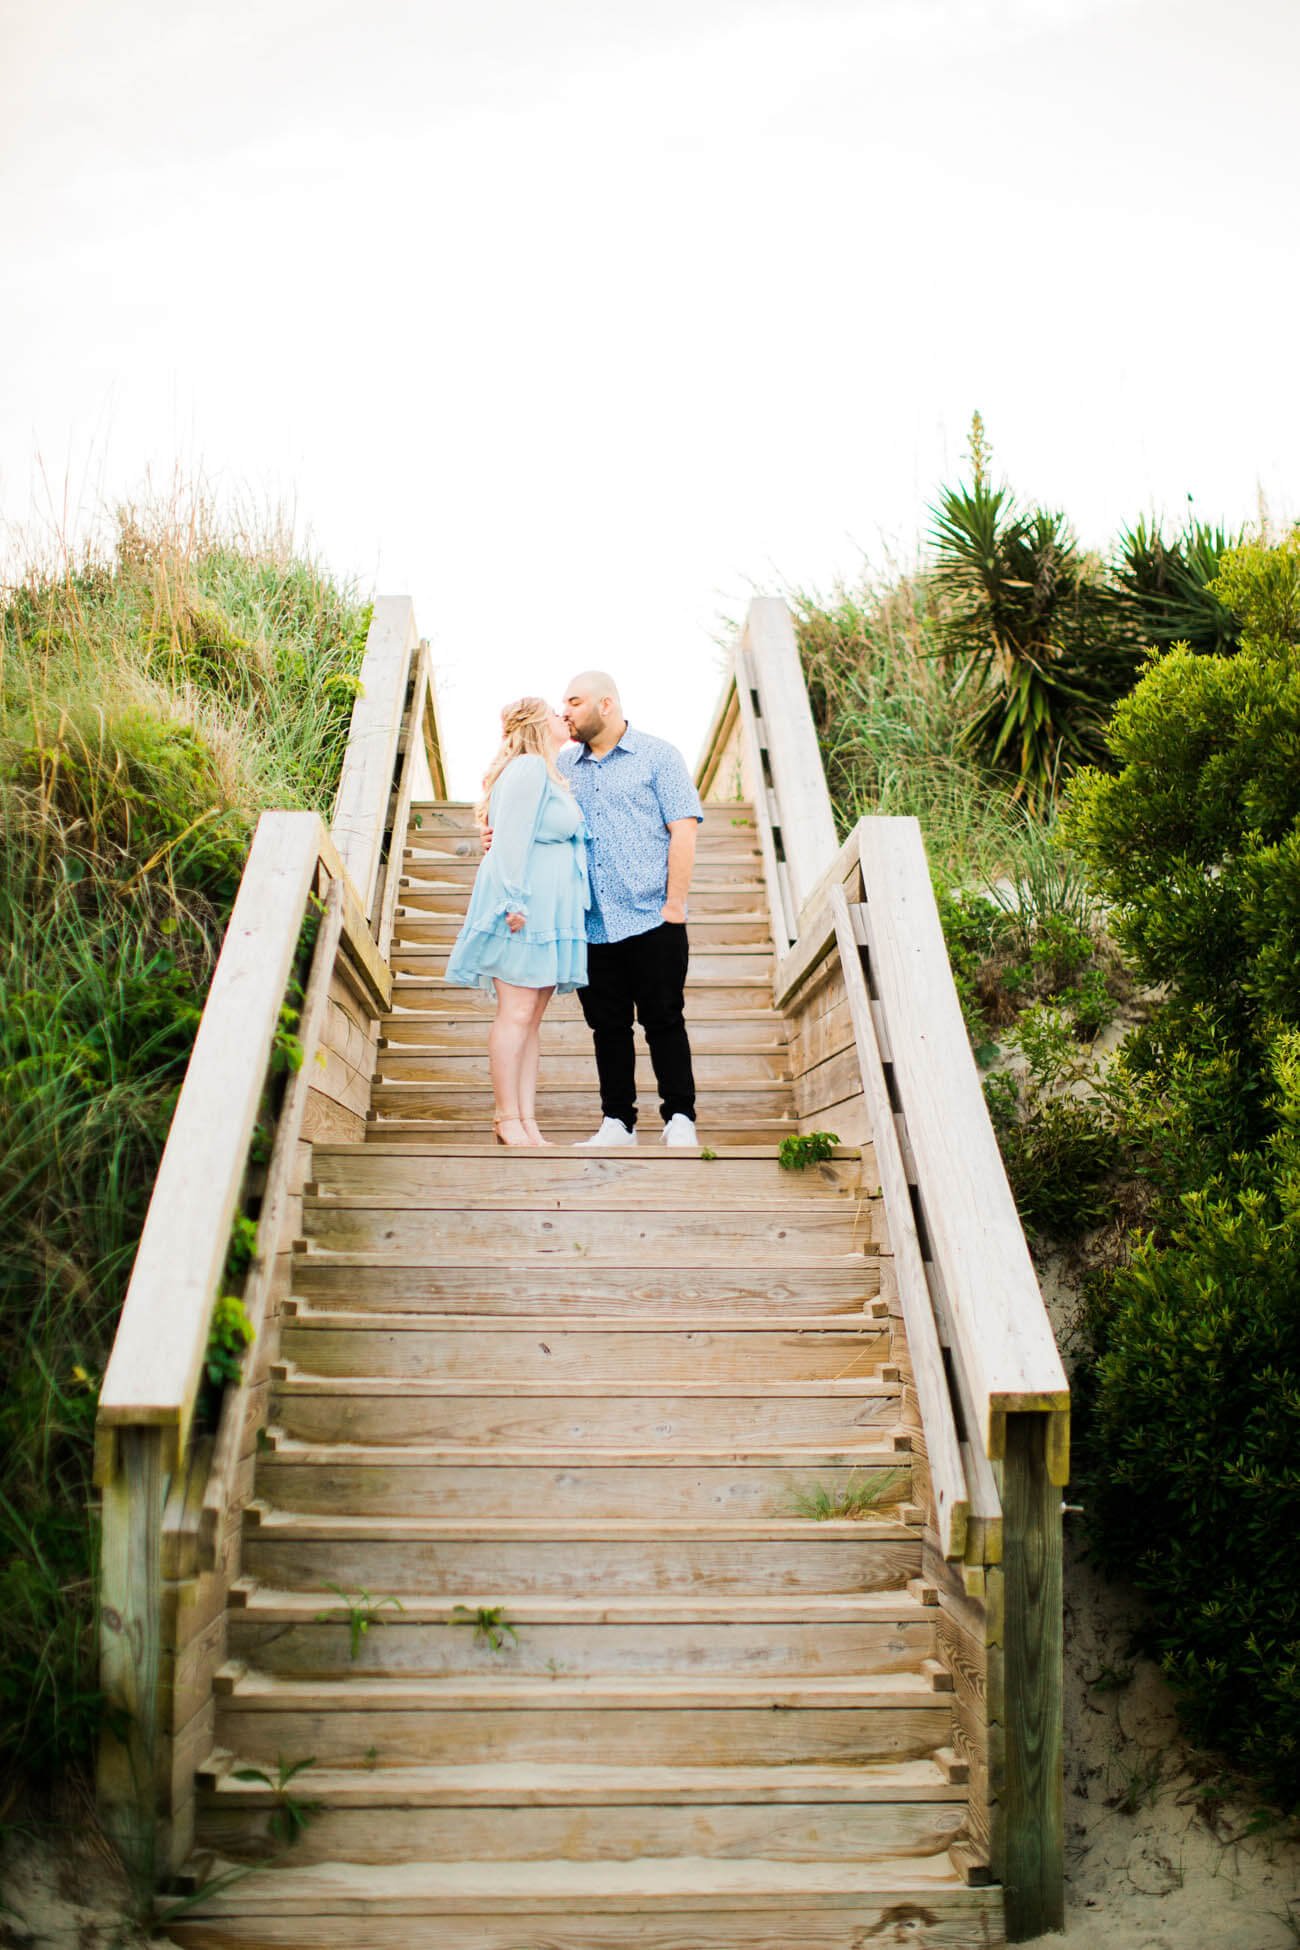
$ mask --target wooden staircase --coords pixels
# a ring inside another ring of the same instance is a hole
[[[937,1594],[922,1574],[922,1515],[909,1498],[916,1419],[903,1326],[881,1286],[857,1150],[797,1173],[779,1168],[775,1145],[797,1127],[784,1019],[772,1006],[772,946],[756,829],[746,805],[709,806],[692,898],[689,1006],[705,1155],[663,1149],[649,1063],[642,1063],[642,1142],[635,1151],[508,1151],[488,1146],[487,1007],[442,979],[479,854],[468,809],[444,803],[413,808],[390,958],[394,974],[365,1143],[315,1145],[294,1272],[226,1628],[229,1659],[217,1676],[216,1750],[202,1770],[192,1901],[165,1926],[176,1944],[479,1950],[868,1950],[877,1943],[983,1947],[1003,1942],[1002,1891],[979,1884],[967,1837],[966,1770],[954,1747],[952,1677],[939,1656]],[[591,1134],[599,1115],[589,1036],[572,997],[548,1012],[539,1118],[558,1146]],[[301,1803],[316,1810],[292,1848],[277,1848]]]

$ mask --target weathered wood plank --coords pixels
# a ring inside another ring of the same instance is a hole
[[[892,1034],[894,1075],[907,1123],[927,1225],[949,1303],[957,1353],[969,1377],[981,1420],[973,1431],[989,1457],[1002,1456],[1005,1415],[1028,1410],[1068,1414],[1069,1391],[991,1125],[952,979],[919,829],[915,819],[862,820],[857,828],[866,896],[863,913],[874,980]]]
[[[854,1025],[863,1089],[871,1110],[876,1156],[890,1219],[890,1233],[914,1376],[925,1432],[935,1506],[935,1524],[945,1556],[959,1557],[964,1550],[968,1502],[966,1482],[924,1266],[912,1211],[910,1191],[896,1137],[859,950],[842,886],[834,885],[828,897]]]
[[[417,642],[413,606],[408,596],[380,597],[375,603],[360,675],[361,689],[353,709],[346,751],[331,823],[332,840],[358,891],[365,915],[372,916],[411,658]]]
[[[117,1431],[114,1469],[103,1488],[100,1590],[100,1671],[107,1710],[99,1754],[98,1799],[105,1823],[130,1871],[147,1887],[154,1878],[157,1846],[155,1811],[163,1764],[160,1683],[162,1656],[162,1522],[165,1492],[164,1433],[159,1427],[126,1428]]]
[[[791,613],[783,598],[757,597],[749,605],[742,637],[756,679],[766,731],[773,786],[780,809],[781,831],[792,899],[792,921],[836,853],[837,843],[815,726],[812,717]]]
[[[199,1534],[200,1560],[205,1571],[215,1568],[218,1538],[233,1494],[238,1461],[247,1453],[248,1399],[256,1374],[273,1356],[267,1346],[270,1298],[277,1257],[283,1248],[286,1217],[298,1203],[289,1186],[298,1166],[298,1146],[307,1099],[311,1066],[325,1021],[334,963],[343,926],[343,892],[337,880],[330,887],[318,932],[300,1014],[299,1033],[303,1051],[303,1064],[288,1080],[276,1126],[259,1215],[257,1251],[245,1282],[244,1299],[258,1353],[257,1364],[247,1355],[239,1383],[225,1390],[209,1480],[204,1493]]]
[[[267,813],[259,823],[189,1062],[150,1204],[99,1402],[100,1426],[156,1424],[167,1428],[166,1459],[170,1468],[184,1446],[196,1395],[213,1303],[226,1254],[278,1018],[297,943],[299,922],[316,864],[320,822],[310,813]]]
[[[1005,1828],[1004,1859],[998,1866],[1007,1890],[1007,1919],[1009,1940],[1018,1941],[1064,1927],[1062,1690],[1063,1680],[1062,1551],[1060,1495],[1048,1472],[1043,1416],[1027,1414],[1008,1416],[1003,1471],[1004,1547]]]

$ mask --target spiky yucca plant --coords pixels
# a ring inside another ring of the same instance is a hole
[[[1181,641],[1200,654],[1234,654],[1240,645],[1240,622],[1210,589],[1226,553],[1242,544],[1242,534],[1192,520],[1182,532],[1166,542],[1159,522],[1140,519],[1121,534],[1113,573],[1118,624],[1138,643],[1164,650]]]
[[[987,451],[974,440],[975,484],[945,490],[932,512],[937,580],[946,598],[938,630],[940,651],[957,665],[956,690],[976,689],[981,701],[965,737],[984,762],[1013,777],[1013,795],[1039,810],[1050,804],[1065,773],[1101,755],[1101,733],[1112,703],[1132,684],[1138,651],[1108,627],[1100,566],[1081,550],[1064,515],[1037,507],[1021,512],[1007,486],[992,487],[987,474]]]

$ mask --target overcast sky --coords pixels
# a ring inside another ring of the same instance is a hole
[[[0,516],[25,526],[50,491],[78,520],[180,464],[226,494],[290,499],[329,565],[383,591],[409,591],[434,649],[455,786],[471,791],[495,742],[495,709],[523,689],[556,695],[575,667],[606,663],[622,677],[629,714],[695,753],[719,683],[715,636],[755,586],[826,585],[892,550],[914,553],[936,485],[959,469],[972,408],[983,411],[998,462],[1023,494],[1064,506],[1092,545],[1143,509],[1250,520],[1262,489],[1276,514],[1300,513],[1295,94],[1300,34],[1297,0],[479,0],[0,0]]]

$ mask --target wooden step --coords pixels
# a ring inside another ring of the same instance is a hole
[[[584,1630],[600,1625],[623,1625],[652,1630],[666,1626],[722,1625],[731,1628],[756,1625],[836,1627],[903,1626],[936,1621],[937,1611],[923,1579],[915,1578],[897,1586],[830,1592],[778,1589],[760,1594],[640,1591],[627,1595],[602,1589],[577,1593],[524,1592],[512,1594],[508,1615],[520,1627],[562,1626]],[[231,1625],[246,1614],[278,1627],[310,1624],[322,1609],[339,1605],[338,1593],[325,1586],[315,1589],[279,1587],[244,1574],[230,1587]],[[404,1592],[401,1623],[446,1625],[469,1604],[471,1608],[494,1601],[491,1592],[440,1594],[422,1590]],[[273,1514],[260,1507],[258,1514],[263,1525],[274,1520]]]
[[[373,1115],[380,1118],[392,1116],[417,1117],[424,1121],[463,1125],[490,1125],[493,1108],[492,1092],[485,1084],[430,1083],[412,1080],[375,1084],[372,1093]],[[723,1083],[702,1083],[697,1090],[697,1126],[788,1120],[791,1131],[797,1129],[791,1085],[782,1082],[733,1080]],[[594,1071],[589,1083],[574,1086],[542,1076],[537,1095],[537,1117],[544,1130],[551,1124],[561,1126],[570,1121],[595,1127],[600,1118]]]
[[[689,909],[692,918],[739,913],[760,915],[766,923],[769,919],[766,892],[759,863],[727,865],[701,865],[691,882]],[[477,861],[425,861],[403,872],[399,884],[399,902],[402,909],[432,913],[463,913],[479,866]]]
[[[243,1570],[262,1584],[320,1589],[332,1585],[403,1597],[420,1592],[489,1594],[512,1615],[526,1595],[619,1597],[643,1594],[702,1597],[851,1593],[894,1589],[921,1572],[921,1533],[901,1525],[852,1523],[656,1524],[617,1522],[517,1525],[495,1518],[441,1526],[429,1520],[305,1516],[252,1505],[243,1543]]]
[[[274,1367],[274,1419],[290,1434],[306,1441],[413,1442],[467,1446],[699,1449],[751,1442],[762,1447],[856,1443],[897,1425],[899,1384],[875,1379],[778,1383],[596,1382],[455,1381],[411,1375],[389,1377],[319,1376],[279,1362]]]
[[[722,975],[701,970],[693,957],[685,986],[685,1014],[688,1027],[718,1015],[729,1018],[738,1010],[771,1009],[773,996],[771,972],[732,970]],[[443,1012],[470,1014],[490,1022],[495,1005],[482,991],[448,983],[426,960],[422,971],[395,972],[392,995],[393,1011],[436,1009]],[[582,1020],[582,1009],[575,993],[554,997],[547,1010],[546,1020]]]
[[[673,1200],[682,1184],[729,1203],[738,1198],[860,1197],[863,1180],[863,1155],[857,1148],[839,1147],[831,1158],[800,1170],[782,1170],[775,1146],[740,1152],[727,1146],[711,1161],[649,1141],[627,1150],[549,1152],[474,1145],[388,1148],[372,1142],[352,1145],[317,1143],[313,1149],[313,1181],[322,1191],[416,1193],[460,1198],[519,1188],[531,1197],[546,1195],[569,1201],[601,1200],[609,1194]]]
[[[548,1381],[615,1379],[642,1373],[658,1380],[769,1380],[853,1378],[874,1373],[890,1355],[890,1322],[865,1316],[853,1326],[835,1315],[799,1319],[754,1317],[742,1323],[707,1314],[672,1323],[600,1317],[575,1321],[564,1316],[540,1316],[532,1321],[500,1316],[467,1321],[457,1316],[305,1307],[291,1297],[282,1327],[280,1357],[305,1373],[390,1375],[416,1373],[455,1379],[489,1374]]]
[[[471,1119],[459,1121],[394,1114],[381,1117],[373,1115],[367,1120],[367,1137],[393,1147],[405,1141],[420,1146],[444,1143],[459,1148],[472,1141],[491,1148],[491,1131],[486,1115],[480,1124]],[[699,1128],[700,1145],[717,1153],[723,1149],[762,1149],[772,1147],[799,1128],[792,1118],[734,1118]],[[556,1148],[566,1150],[583,1145],[592,1135],[600,1118],[598,1106],[581,1116],[545,1117],[544,1134]],[[656,1100],[642,1097],[639,1150],[662,1147],[662,1129]],[[499,1158],[506,1154],[503,1146],[494,1153]],[[684,1154],[698,1157],[699,1152],[689,1150]],[[594,1090],[590,1102],[595,1103]]]
[[[544,1678],[477,1675],[471,1678],[286,1678],[250,1669],[218,1675],[217,1740],[263,1765],[282,1756],[309,1755],[330,1766],[359,1767],[373,1749],[380,1767],[454,1758],[459,1764],[625,1762],[629,1754],[653,1766],[772,1764],[782,1762],[858,1765],[930,1757],[951,1738],[952,1694],[936,1692],[922,1673],[797,1678]]]
[[[561,1766],[499,1763],[480,1766],[434,1765],[350,1770],[311,1766],[298,1777],[304,1795],[326,1807],[368,1807],[380,1802],[430,1808],[513,1807],[582,1808],[781,1805],[866,1806],[875,1804],[961,1801],[965,1790],[951,1782],[950,1771],[925,1758],[884,1763],[869,1769],[787,1766],[655,1768],[624,1764]],[[264,1783],[237,1779],[242,1758],[223,1750],[197,1774],[201,1792],[254,1806],[265,1803],[273,1791]]]
[[[734,984],[740,980],[765,981],[770,991],[773,969],[773,953],[769,945],[720,946],[707,944],[691,951],[687,983],[693,978],[723,984]],[[406,944],[395,939],[388,958],[395,977],[405,975],[441,976],[444,972],[453,935],[443,944]]]
[[[380,1019],[380,1049],[399,1049],[413,1044],[424,1050],[485,1050],[494,1012],[488,1007],[466,1016],[438,1010],[410,1010]],[[788,1044],[784,1020],[774,1009],[752,1009],[695,1021],[692,1039],[693,1054],[717,1053],[736,1049],[786,1052]],[[592,1033],[579,1013],[561,1016],[553,1004],[542,1021],[541,1042],[544,1059],[565,1054],[592,1056]],[[647,1050],[643,1034],[636,1035],[638,1052]]]
[[[769,959],[772,951],[771,921],[766,911],[720,914],[715,912],[696,915],[692,910],[687,924],[692,960],[700,952],[759,952]],[[463,924],[465,904],[459,902],[448,912],[428,912],[399,907],[395,921],[390,958],[397,967],[397,954],[424,946],[447,952],[457,938]]]
[[[380,1045],[375,1083],[412,1080],[435,1086],[445,1083],[486,1087],[491,1083],[485,1032],[480,1050],[453,1050],[386,1039]],[[791,1080],[789,1053],[785,1048],[760,1045],[723,1050],[712,1049],[702,1037],[692,1043],[692,1070],[699,1090],[775,1080],[788,1086]],[[582,1088],[591,1099],[598,1094],[598,1080],[589,1033],[585,1049],[558,1051],[546,1046],[542,1051],[541,1076],[545,1082]],[[640,1094],[657,1100],[658,1092],[649,1053],[640,1049],[635,1070]]]
[[[485,1314],[657,1315],[671,1317],[724,1308],[738,1316],[860,1314],[880,1290],[879,1261],[869,1257],[858,1260],[741,1264],[680,1262],[670,1266],[630,1268],[540,1260],[524,1269],[474,1261],[405,1262],[395,1255],[331,1254],[319,1250],[292,1263],[293,1295],[317,1302],[343,1296],[351,1309],[389,1311],[422,1307],[434,1312]]]
[[[411,1805],[402,1799],[406,1769],[376,1769],[362,1799],[361,1770],[341,1770],[334,1776],[353,1783],[349,1800],[320,1798],[319,1811],[292,1852],[294,1868],[336,1860],[372,1864],[565,1860],[627,1862],[678,1857],[851,1863],[937,1855],[965,1835],[966,1806],[949,1795],[888,1801],[879,1794],[855,1801],[710,1804],[671,1801],[609,1806],[533,1803],[501,1806]],[[275,1796],[263,1785],[232,1781],[205,1795],[198,1817],[198,1846],[210,1846],[229,1859],[256,1860],[274,1834]],[[315,1796],[315,1769],[297,1781],[296,1791]]]
[[[1000,1889],[968,1887],[945,1852],[937,1856],[888,1858],[870,1863],[828,1863],[687,1857],[639,1862],[541,1862],[341,1864],[271,1867],[222,1882],[223,1858],[210,1864],[213,1895],[188,1899],[183,1915],[165,1922],[169,1937],[192,1950],[217,1950],[240,1943],[265,1950],[336,1950],[341,1940],[357,1943],[357,1918],[364,1917],[364,1950],[621,1950],[864,1950],[906,1940],[950,1950],[994,1950],[1004,1942]]]
[[[895,1594],[864,1594],[857,1601],[860,1623],[829,1622],[819,1614],[809,1622],[750,1620],[739,1614],[722,1622],[664,1621],[630,1601],[617,1622],[535,1621],[536,1601],[519,1600],[504,1613],[511,1630],[496,1651],[473,1625],[479,1607],[471,1602],[453,1617],[453,1605],[408,1597],[400,1613],[394,1606],[371,1608],[374,1621],[354,1646],[346,1606],[337,1592],[256,1592],[229,1616],[229,1656],[269,1672],[326,1676],[507,1670],[549,1677],[565,1673],[853,1673],[916,1669],[936,1652],[936,1608],[888,1601]]]
[[[347,1443],[314,1444],[285,1440],[257,1460],[256,1490],[278,1508],[308,1514],[344,1509],[357,1516],[526,1519],[531,1512],[540,1520],[625,1518],[779,1520],[800,1514],[801,1501],[819,1492],[838,1499],[862,1488],[879,1492],[871,1512],[884,1518],[910,1497],[910,1457],[886,1445],[862,1446],[857,1455],[770,1462],[750,1461],[724,1450],[711,1462],[694,1455],[671,1457],[640,1451],[599,1460],[574,1460],[574,1451],[558,1464],[524,1450],[474,1455],[422,1444],[383,1449]]]
[[[459,1259],[534,1261],[543,1256],[610,1260],[620,1267],[662,1263],[663,1255],[700,1261],[746,1254],[773,1264],[792,1258],[862,1258],[852,1214],[836,1201],[784,1200],[773,1210],[679,1205],[675,1211],[643,1205],[599,1205],[589,1201],[571,1212],[546,1202],[456,1210],[384,1201],[383,1193],[304,1199],[302,1249],[435,1256],[442,1252]],[[869,1233],[871,1213],[864,1207],[860,1229]]]
[[[732,868],[748,878],[763,872],[761,847],[756,830],[707,822],[699,831],[696,846],[696,871]],[[483,856],[477,829],[464,826],[408,829],[402,853],[402,872],[411,873],[430,863],[453,861],[476,866]]]

